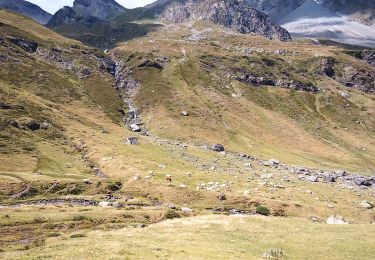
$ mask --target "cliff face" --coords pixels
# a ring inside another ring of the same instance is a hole
[[[219,25],[234,29],[241,33],[254,33],[270,39],[277,39],[284,41],[291,39],[290,34],[284,29],[273,22],[268,15],[258,11],[251,7],[244,0],[207,0],[205,1],[190,1],[174,2],[166,6],[164,10],[160,13],[160,18],[176,22],[182,22],[188,20],[203,20],[212,22]]]

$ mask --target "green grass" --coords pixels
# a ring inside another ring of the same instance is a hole
[[[359,225],[331,226],[323,224],[318,224],[302,219],[265,218],[245,217],[204,216],[163,222],[143,229],[137,229],[131,228],[114,231],[95,231],[86,233],[86,237],[77,239],[65,238],[48,238],[45,245],[25,251],[2,252],[2,257],[14,259],[27,259],[37,257],[42,258],[46,257],[64,259],[80,258],[78,257],[109,259],[117,258],[144,259],[234,259],[261,259],[264,253],[272,251],[283,252],[284,259],[372,259],[374,252],[373,245],[375,241],[373,225]]]

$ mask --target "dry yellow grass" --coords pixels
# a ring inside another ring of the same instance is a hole
[[[2,253],[2,257],[9,259],[31,259],[35,258],[74,259],[78,258],[91,259],[218,259],[263,259],[266,253],[272,250],[282,252],[277,259],[373,259],[375,238],[374,233],[374,225],[357,225],[335,226],[313,223],[307,220],[291,218],[290,219],[236,216],[203,216],[169,221],[153,225],[144,229],[129,228],[113,231],[96,231],[87,233],[85,238],[70,238],[66,236],[48,239],[45,245],[25,251],[10,252]]]

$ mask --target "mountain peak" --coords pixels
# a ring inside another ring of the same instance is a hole
[[[116,13],[121,12],[125,10],[125,8],[113,0],[75,0],[73,4],[73,9],[78,15],[83,16],[93,16],[100,19],[105,19],[110,16]]]
[[[0,0],[0,8],[2,8],[16,12],[31,18],[32,19],[40,23],[41,24],[47,24],[50,19],[52,16],[51,14],[45,11],[38,6],[29,2],[22,0]]]

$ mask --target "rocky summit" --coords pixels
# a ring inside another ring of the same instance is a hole
[[[375,234],[375,51],[371,47],[370,23],[350,14],[340,15],[328,2],[277,0],[252,1],[226,0],[178,1],[160,0],[143,7],[128,9],[110,0],[80,1],[57,11],[46,26],[14,10],[0,8],[0,259],[338,259],[374,259]],[[330,31],[331,21],[338,21],[348,43],[341,42],[343,34],[333,34],[328,39],[314,38],[310,25],[317,23]],[[288,17],[288,27],[300,30],[303,35],[282,28],[273,16],[284,9],[283,18]],[[361,36],[354,34],[359,27]]]
[[[243,0],[208,0],[206,1],[187,1],[180,3],[172,2],[160,15],[161,18],[176,22],[182,22],[188,20],[198,21],[200,20],[209,21],[222,26],[234,29],[241,33],[254,33],[272,39],[278,39],[284,41],[291,39],[290,35],[286,30],[275,24],[271,20],[268,16],[252,8]]]

